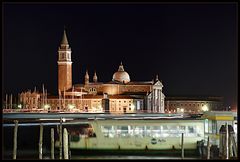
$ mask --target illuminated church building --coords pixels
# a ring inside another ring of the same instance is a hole
[[[125,70],[121,61],[117,71],[113,74],[112,81],[106,82],[99,82],[96,71],[95,70],[94,74],[92,78],[94,82],[90,82],[90,77],[87,70],[84,79],[84,84],[78,84],[72,85],[72,70],[71,49],[68,42],[66,32],[64,29],[63,37],[60,46],[58,50],[58,82],[59,96],[49,96],[45,97],[41,93],[41,100],[39,97],[39,107],[43,108],[44,106],[48,105],[48,109],[55,111],[89,112],[99,112],[122,113],[149,112],[155,112],[164,113],[164,104],[165,96],[162,91],[163,86],[157,75],[155,80],[149,81],[143,81],[139,82],[135,81],[131,81],[129,74]]]

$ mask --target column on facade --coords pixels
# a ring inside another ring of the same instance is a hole
[[[160,100],[160,108],[159,109],[161,113],[164,113],[164,107],[163,109],[164,104],[162,102],[162,89],[160,89],[159,92],[160,96],[159,94]]]
[[[155,89],[155,112],[158,112],[158,89]]]
[[[146,111],[148,112],[151,106],[150,101],[150,97],[148,95],[146,98]]]
[[[151,102],[152,104],[151,111],[154,112],[154,93],[155,95],[154,90],[153,88],[152,94],[152,98]]]
[[[156,112],[156,89],[154,89],[154,92],[153,95],[154,93],[153,97],[154,95],[153,102],[153,111]]]
[[[154,95],[154,91],[152,89],[151,98],[151,103],[150,101],[151,105],[150,111],[152,112],[153,110],[153,103],[154,105],[153,101]]]
[[[160,112],[160,102],[161,104],[160,97],[160,89],[157,89],[157,99],[158,97],[157,104],[157,111]]]

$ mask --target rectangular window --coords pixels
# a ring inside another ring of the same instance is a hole
[[[115,131],[113,126],[101,126],[101,130],[103,134],[104,137],[109,138],[114,138],[116,136]]]
[[[179,126],[179,133],[181,134],[182,133],[186,133],[185,130],[185,126]]]
[[[196,126],[189,126],[188,125],[187,130],[186,136],[191,137],[195,137],[196,135]]]
[[[205,133],[208,133],[208,119],[205,119],[204,124],[205,129]]]
[[[152,126],[151,135],[151,136],[157,138],[155,137],[160,137],[161,135],[161,127],[159,126]]]
[[[134,136],[137,137],[142,137],[140,138],[144,137],[144,126],[135,126],[134,131]]]
[[[137,101],[137,110],[140,110],[140,101]]]
[[[161,130],[162,132],[161,133],[162,137],[168,137],[169,135],[169,131],[168,126],[164,125],[164,127],[163,125]]]
[[[118,137],[129,137],[128,126],[117,126],[117,131]]]

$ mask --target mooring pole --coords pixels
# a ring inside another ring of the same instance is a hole
[[[14,120],[15,125],[14,130],[13,145],[13,159],[16,159],[17,151],[17,139],[18,125],[18,120]]]
[[[182,152],[181,156],[183,160],[184,157],[184,133],[182,133],[181,140],[181,154]]]
[[[54,159],[54,128],[51,128],[51,159]]]
[[[207,159],[210,159],[210,146],[211,148],[210,143],[210,139],[208,135],[207,148]]]
[[[226,122],[226,141],[225,139],[226,145],[226,159],[229,159],[229,134],[228,125]]]
[[[69,155],[69,159],[71,159],[71,152],[70,148],[71,142],[70,144],[71,140],[71,134],[68,133],[68,145]]]
[[[60,123],[59,134],[59,159],[62,159],[62,116],[60,119]]]
[[[63,142],[64,146],[63,144],[64,148],[64,159],[69,159],[68,152],[69,154],[68,149],[68,133],[66,128],[64,128],[64,131],[63,136],[64,134],[63,138]]]
[[[43,126],[44,125],[40,124],[40,130],[39,143],[39,159],[42,159],[42,151],[43,137]]]

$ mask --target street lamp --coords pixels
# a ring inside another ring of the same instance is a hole
[[[68,104],[68,108],[70,111],[75,108],[75,105],[73,104]]]
[[[205,105],[202,107],[202,111],[209,111],[209,109],[207,105]]]
[[[21,109],[22,107],[22,105],[20,103],[17,107]]]
[[[45,110],[47,110],[51,107],[50,106],[49,104],[45,104],[44,107]]]

